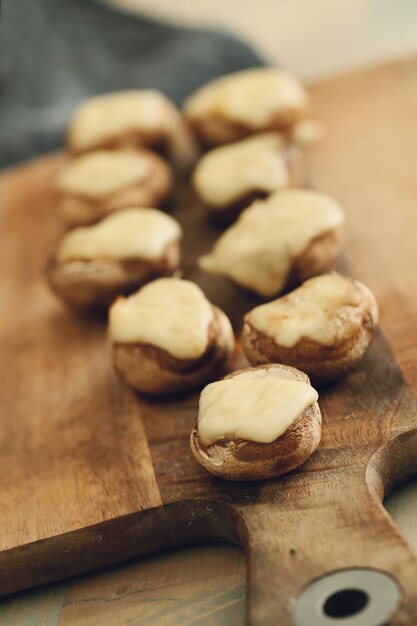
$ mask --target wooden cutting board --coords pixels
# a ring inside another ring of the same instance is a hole
[[[249,484],[228,484],[209,476],[196,464],[189,450],[188,436],[196,415],[197,395],[189,395],[161,402],[141,400],[118,382],[111,368],[104,319],[75,316],[50,294],[43,278],[44,264],[61,230],[50,195],[48,185],[62,158],[54,155],[4,173],[0,183],[1,264],[0,269],[0,446],[2,462],[0,476],[0,593],[9,593],[175,545],[219,538],[243,544],[248,560],[248,621],[253,625],[291,625],[294,599],[313,580],[343,568],[372,568],[391,574],[401,586],[401,604],[389,624],[417,624],[417,560],[381,505],[381,498],[400,480],[417,471],[417,402],[412,392],[417,390],[417,294],[416,285],[417,239],[417,59],[330,81],[311,88],[317,114],[327,127],[327,138],[308,160],[307,184],[336,196],[345,205],[348,216],[348,237],[340,268],[370,285],[381,306],[381,330],[359,370],[319,395],[325,425],[319,451],[298,471],[281,479]],[[225,309],[238,329],[243,313],[258,302],[220,278],[203,276],[194,269],[194,256],[209,249],[219,232],[207,223],[191,192],[179,188],[174,211],[185,227],[185,274],[202,285],[211,300]],[[243,356],[236,354],[236,367],[244,364]]]

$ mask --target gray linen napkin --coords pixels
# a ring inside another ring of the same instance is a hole
[[[194,89],[208,80],[225,73],[263,64],[257,54],[247,45],[225,33],[202,29],[191,29],[121,12],[93,0],[2,0],[0,24],[0,168],[55,148],[61,144],[64,128],[76,104],[92,94],[132,88],[159,88],[179,103]]]

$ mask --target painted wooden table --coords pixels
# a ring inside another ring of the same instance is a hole
[[[311,88],[318,116],[327,125],[328,137],[312,156],[308,165],[308,183],[334,195],[346,205],[349,215],[347,247],[351,258],[356,249],[360,262],[355,267],[356,274],[375,290],[381,304],[381,325],[410,386],[417,392],[416,338],[417,334],[417,292],[415,288],[417,171],[415,158],[417,142],[417,60],[411,60],[320,84]],[[0,624],[15,626],[87,625],[99,623],[105,626],[135,624],[242,624],[244,620],[244,564],[238,549],[230,547],[200,547],[151,557],[101,573],[83,577],[4,600],[0,607]],[[403,494],[392,497],[388,507],[411,543],[417,547],[417,524],[412,503],[415,492],[414,484],[409,483]],[[386,294],[383,284],[376,284],[373,272],[378,260],[384,265],[390,285],[395,284],[395,293]],[[371,268],[362,249],[364,223],[368,230],[369,252],[374,259]],[[387,234],[384,211],[396,211],[396,216]]]

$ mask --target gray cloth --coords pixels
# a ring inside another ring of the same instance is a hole
[[[210,30],[190,29],[120,12],[92,0],[2,0],[1,5],[0,36],[0,168],[57,147],[62,143],[65,126],[76,104],[90,95],[105,92],[133,88],[159,88],[179,103],[194,89],[208,80],[225,73],[262,64],[261,60],[250,47],[227,34]]]

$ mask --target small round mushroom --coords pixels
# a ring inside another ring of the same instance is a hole
[[[193,184],[198,196],[213,216],[223,221],[231,221],[236,218],[239,213],[256,199],[263,198],[275,191],[288,187],[290,179],[284,156],[284,142],[281,134],[272,132],[253,136],[229,145],[217,148],[205,154],[198,163],[193,173]]]
[[[153,90],[127,90],[96,96],[82,102],[76,110],[68,128],[67,141],[70,151],[77,154],[100,149],[113,149],[146,146],[164,154],[178,166],[187,166],[195,157],[196,149],[190,132],[181,115],[171,100],[159,91]]]
[[[220,309],[209,302],[200,288],[191,281],[173,278],[155,280],[130,297],[117,299],[110,309],[110,334],[114,365],[123,380],[138,391],[150,394],[164,394],[188,390],[208,382],[225,364],[234,347],[234,337],[230,321]]]
[[[181,228],[175,219],[156,209],[148,208],[132,208],[114,213],[93,226],[79,227],[68,232],[61,241],[47,268],[47,276],[50,286],[56,294],[69,304],[78,308],[93,307],[107,307],[120,294],[129,294],[145,283],[158,277],[171,275],[177,270],[180,259],[180,250]]]
[[[172,192],[173,178],[170,168],[159,156],[143,148],[135,150],[99,150],[73,159],[62,167],[55,180],[53,186],[59,211],[66,222],[71,225],[86,225],[96,222],[110,213],[133,206],[161,206]]]
[[[378,307],[374,295],[363,283],[334,273],[313,278],[307,281],[294,291],[272,302],[256,307],[245,316],[242,337],[243,349],[249,361],[254,365],[277,362],[296,367],[307,373],[315,383],[326,383],[334,380],[351,370],[362,358],[372,339],[374,330],[378,322]]]
[[[295,77],[284,71],[271,67],[244,70],[221,77],[206,84],[188,98],[184,106],[185,117],[203,144],[207,146],[216,146],[236,141],[252,134],[274,130],[289,132],[296,122],[308,116],[310,111],[310,101],[302,85]]]
[[[291,367],[275,364],[237,371],[220,381],[208,385],[201,393],[198,417],[192,431],[190,441],[191,449],[197,461],[208,471],[218,477],[228,480],[258,480],[279,476],[289,472],[302,465],[318,447],[321,437],[321,414],[317,401],[318,395],[305,374]]]
[[[199,259],[199,265],[205,271],[226,276],[241,286],[266,298],[275,296],[285,289],[296,285],[310,277],[331,269],[341,247],[344,221],[344,211],[336,201],[327,195],[309,190],[286,190],[273,194],[263,201],[258,201],[242,212],[236,223],[224,232],[216,242],[211,252]]]

